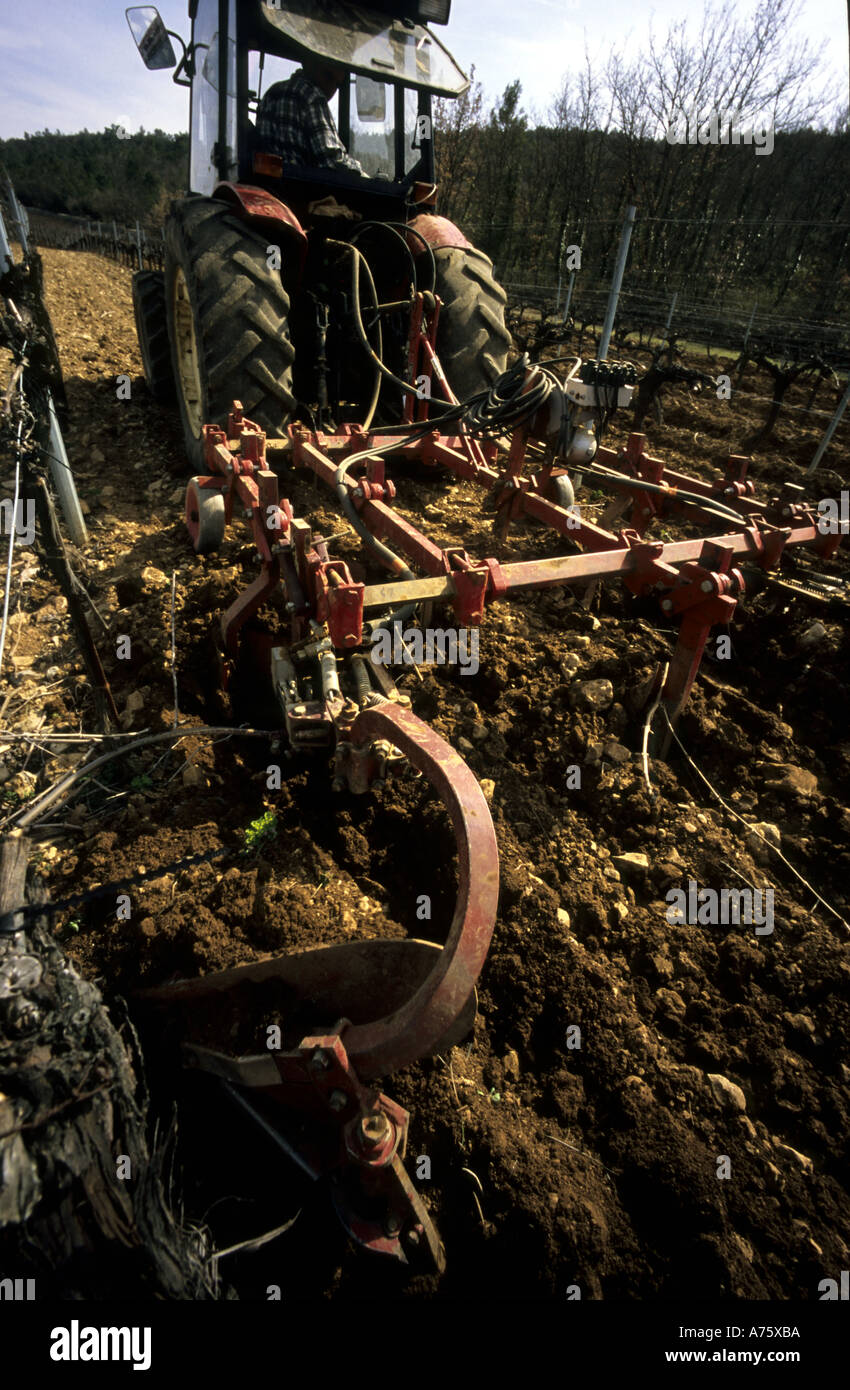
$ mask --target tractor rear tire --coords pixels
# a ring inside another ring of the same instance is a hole
[[[154,399],[165,405],[173,403],[175,396],[174,380],[169,343],[166,308],[165,279],[162,271],[142,270],[132,276],[132,296],[136,329],[147,388]]]
[[[192,196],[174,203],[166,226],[165,290],[174,377],[187,451],[194,471],[205,471],[201,429],[205,423],[225,426],[234,400],[240,400],[246,417],[271,436],[281,435],[296,405],[291,383],[294,354],[288,331],[290,302],[279,272],[268,267],[268,235],[260,235],[236,215],[230,204],[200,196]]]
[[[506,369],[512,340],[505,324],[506,293],[495,280],[492,263],[484,253],[475,249],[441,247],[434,250],[436,269],[436,292],[442,301],[437,334],[437,352],[451,387],[458,399],[462,401],[489,388]]]

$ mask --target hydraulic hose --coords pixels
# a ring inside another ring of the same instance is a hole
[[[668,498],[672,497],[689,505],[697,505],[725,522],[731,521],[739,525],[742,519],[740,514],[713,498],[709,498],[678,488],[674,490],[606,468],[604,465],[593,464],[581,469],[585,478],[604,483],[616,482],[626,484],[636,491],[643,491],[664,496]]]
[[[418,291],[418,279],[415,258],[411,249],[398,229],[400,224],[392,223],[383,223],[372,221],[358,223],[351,233],[349,244],[353,245],[362,232],[369,230],[389,231],[394,239],[401,243],[402,249],[408,259],[414,294]]]
[[[350,251],[352,255],[352,305],[357,333],[362,345],[379,372],[386,378],[406,392],[420,398],[418,389],[392,372],[375,352],[368,340],[361,313],[359,300],[360,290],[360,262],[364,262],[377,305],[377,295],[368,265],[358,247],[345,243],[337,243]],[[432,401],[431,405],[438,405],[442,408],[442,402]]]

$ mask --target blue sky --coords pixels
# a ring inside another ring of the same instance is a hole
[[[136,52],[124,14],[125,5],[114,0],[78,0],[60,5],[22,5],[0,0],[0,51],[3,55],[3,90],[0,94],[0,138],[41,130],[100,130],[116,122],[131,130],[160,128],[174,132],[188,129],[188,92],[173,85],[169,72],[146,72]],[[545,112],[565,73],[582,66],[585,41],[593,58],[602,66],[613,46],[635,54],[645,43],[651,22],[657,34],[687,14],[698,19],[701,7],[692,0],[608,0],[604,7],[589,0],[454,0],[451,23],[438,31],[466,72],[473,62],[488,95],[495,98],[514,77],[522,81],[524,103]],[[847,0],[803,0],[796,33],[826,41],[832,84],[846,96],[848,85]],[[187,0],[162,0],[158,7],[168,27],[188,37]]]

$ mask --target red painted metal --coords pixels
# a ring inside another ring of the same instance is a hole
[[[473,249],[471,244],[456,225],[448,219],[435,214],[423,213],[410,219],[408,225],[428,242],[432,249],[451,247],[462,249]],[[407,236],[407,241],[415,256],[425,253],[420,240],[415,236]]]
[[[299,220],[287,206],[264,189],[254,186],[230,182],[222,182],[216,186],[213,197],[232,203],[246,220],[279,233],[285,229],[288,242],[295,248],[298,258],[298,277],[303,270],[308,247],[307,236]]]
[[[354,747],[385,738],[398,747],[439,793],[448,810],[454,830],[458,859],[458,897],[448,936],[437,965],[411,1000],[395,1013],[372,1024],[353,1026],[346,1032],[346,1047],[359,1076],[367,1078],[386,1074],[430,1052],[458,1016],[469,999],[489,949],[498,905],[498,851],[489,808],[476,778],[453,747],[409,711],[385,700],[358,713],[351,732]]]
[[[226,200],[238,205],[249,219],[281,222],[300,240],[307,241],[306,233],[294,213],[283,203],[265,190],[259,187],[229,182],[222,182],[216,186],[213,196],[218,199]]]

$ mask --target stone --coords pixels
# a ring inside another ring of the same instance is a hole
[[[149,891],[156,893],[162,893],[170,890],[174,880],[173,875],[165,874],[158,878],[150,881],[146,886]]]
[[[573,645],[579,648],[588,648],[590,645],[590,638],[585,635],[581,635],[573,634],[570,640],[572,641]]]
[[[803,1035],[813,1036],[815,1032],[815,1025],[811,1017],[800,1013],[795,1014],[787,1012],[782,1015],[785,1022],[796,1032]]]
[[[478,722],[473,725],[471,732],[471,736],[474,742],[483,742],[489,736],[489,729],[485,724]]]
[[[603,746],[603,756],[616,765],[623,765],[631,760],[631,751],[614,739],[608,739]]]
[[[143,568],[141,572],[142,583],[145,588],[161,588],[170,587],[170,581],[166,575],[160,570],[153,566],[148,565]]]
[[[128,696],[125,708],[120,717],[121,727],[125,730],[129,729],[136,715],[140,713],[144,708],[144,697],[140,691],[132,691]]]
[[[660,987],[656,992],[659,1011],[669,1018],[679,1021],[683,1018],[686,1010],[685,1002],[679,994],[672,990]]]
[[[733,1238],[739,1249],[744,1259],[751,1265],[754,1259],[754,1251],[752,1246],[746,1239],[735,1232],[732,1232]]]
[[[746,1111],[746,1098],[740,1087],[726,1077],[719,1074],[708,1074],[707,1078],[715,1098],[723,1108],[742,1112]]]
[[[480,786],[485,799],[489,804],[492,800],[495,790],[495,781],[492,779],[485,778],[480,780]]]
[[[463,754],[467,754],[475,752],[473,743],[465,737],[459,737],[457,740],[457,749]]]
[[[569,912],[565,908],[559,907],[557,910],[557,916],[558,924],[564,929],[569,930],[571,925],[571,920]]]
[[[613,702],[614,694],[612,683],[606,678],[581,682],[575,689],[574,702],[587,709],[600,712],[608,709]]]
[[[766,788],[798,796],[807,797],[817,791],[817,778],[813,773],[794,764],[778,764],[770,770],[779,775],[764,779]]]
[[[580,669],[581,661],[577,654],[573,653],[568,653],[559,663],[559,669],[561,673],[565,678],[570,679]]]
[[[518,1081],[520,1074],[520,1064],[518,1054],[515,1049],[511,1049],[505,1055],[503,1059],[503,1070],[505,1078],[511,1080]]]
[[[798,649],[802,651],[810,650],[820,644],[827,634],[827,629],[821,622],[816,621],[800,636],[797,642]]]
[[[658,953],[651,957],[651,961],[657,975],[662,978],[670,979],[674,973],[674,968],[673,964],[669,958]]]
[[[776,1152],[786,1159],[794,1162],[801,1168],[803,1172],[809,1174],[813,1172],[813,1164],[812,1159],[796,1150],[792,1147],[784,1143],[775,1141],[774,1145]]]
[[[654,1103],[654,1096],[649,1086],[642,1077],[634,1074],[625,1078],[622,1084],[622,1094],[641,1105],[647,1108]]]
[[[781,850],[782,839],[780,830],[775,824],[766,822],[756,822],[751,827],[746,837],[746,847],[757,861],[764,864],[771,859],[771,846],[777,850]]]
[[[681,866],[674,862],[665,860],[654,867],[653,874],[653,880],[661,886],[674,883],[678,883],[681,877]]]
[[[612,856],[612,863],[624,874],[634,876],[646,872],[651,864],[648,856],[645,852],[627,852]]]
[[[206,780],[204,774],[200,768],[191,763],[187,763],[182,772],[182,782],[185,788],[194,788],[204,785]]]
[[[619,901],[613,904],[611,911],[614,917],[621,923],[629,916],[629,909],[625,902]]]

